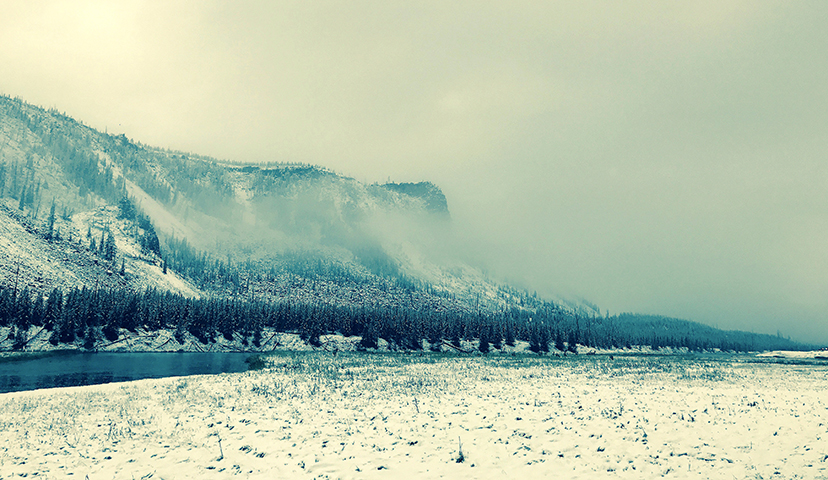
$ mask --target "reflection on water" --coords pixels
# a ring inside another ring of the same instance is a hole
[[[64,353],[41,358],[0,363],[0,393],[47,388],[88,385],[135,380],[145,378],[238,372],[246,370],[245,360],[250,354],[236,353]]]

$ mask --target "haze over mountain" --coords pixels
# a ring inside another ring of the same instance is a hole
[[[184,273],[192,273],[193,262],[203,264],[205,254],[227,266],[246,265],[246,269],[266,272],[273,268],[314,276],[342,270],[351,278],[377,279],[390,278],[405,282],[421,282],[473,302],[496,308],[499,286],[485,278],[483,273],[461,261],[454,246],[447,201],[438,187],[428,182],[412,183],[365,184],[319,167],[299,164],[231,165],[205,157],[144,146],[125,137],[100,133],[56,111],[46,111],[17,100],[0,97],[0,198],[6,197],[7,238],[15,241],[14,222],[40,224],[51,207],[47,238],[61,237],[101,248],[112,234],[116,247],[108,261],[113,262],[122,256],[133,266],[165,260]],[[16,262],[30,267],[35,258],[20,263],[15,249],[4,252],[4,284],[10,284]],[[52,287],[72,286],[44,273],[42,283],[29,285],[47,292]],[[130,235],[142,243],[140,254],[130,244]]]
[[[111,348],[135,335],[159,339],[155,348],[261,348],[266,328],[271,342],[278,332],[296,332],[311,346],[322,347],[321,334],[336,333],[359,338],[360,348],[377,348],[380,338],[393,348],[412,349],[462,349],[462,341],[476,341],[481,353],[526,341],[534,352],[577,350],[577,346],[612,348],[640,345],[706,350],[754,350],[804,347],[779,336],[723,331],[683,320],[635,315],[606,317],[590,302],[545,297],[493,280],[459,254],[462,246],[453,239],[449,206],[439,187],[428,182],[365,184],[319,167],[297,164],[235,165],[201,156],[149,147],[125,137],[96,131],[53,109],[48,111],[16,99],[0,97],[0,329],[0,349],[69,344],[91,350]],[[228,344],[217,343],[219,334]]]
[[[430,180],[447,196],[455,235],[465,239],[465,253],[485,261],[494,276],[507,277],[543,294],[583,296],[612,312],[641,311],[689,318],[716,325],[828,341],[828,291],[825,208],[828,100],[823,92],[828,70],[824,4],[779,2],[644,2],[632,4],[553,2],[354,3],[253,2],[37,2],[5,2],[0,27],[0,91],[40,105],[53,106],[95,127],[154,145],[241,161],[298,162],[325,166],[368,184]]]

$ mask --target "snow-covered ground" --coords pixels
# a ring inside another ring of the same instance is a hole
[[[635,357],[583,356],[563,358],[502,355],[471,357],[424,354],[375,354],[311,352],[282,352],[270,358],[270,368],[256,372],[137,381],[130,383],[0,394],[0,478],[117,478],[499,478],[827,478],[828,472],[828,371],[820,365],[758,364],[673,357]]]
[[[211,343],[202,343],[186,330],[181,336],[181,344],[175,337],[175,331],[170,329],[150,331],[139,328],[132,332],[126,329],[119,329],[119,338],[111,342],[99,332],[91,348],[85,348],[85,339],[79,338],[74,342],[54,345],[49,342],[52,332],[40,326],[32,326],[23,333],[17,330],[16,335],[25,335],[27,341],[21,351],[13,351],[14,341],[11,327],[0,327],[0,356],[26,354],[59,350],[75,350],[113,352],[242,352],[257,353],[279,351],[299,351],[354,352],[360,350],[361,336],[346,337],[340,334],[320,335],[320,347],[313,347],[301,339],[299,334],[280,332],[268,327],[263,329],[259,346],[252,345],[250,337],[246,339],[236,332],[231,341],[218,334]],[[607,355],[663,355],[687,353],[687,349],[664,348],[655,352],[648,346],[637,346],[627,349],[598,349],[577,345],[578,353],[584,355],[600,354]],[[459,349],[442,340],[438,349],[443,352],[479,354],[477,340],[470,341],[462,340]],[[530,354],[528,341],[516,341],[514,346],[503,345],[501,350],[491,350],[492,354]],[[377,348],[368,350],[374,352],[390,352],[396,349],[385,340],[379,339]],[[554,349],[546,355],[564,356],[568,354]],[[423,350],[430,350],[431,345],[423,339]]]
[[[758,357],[803,360],[809,359],[820,360],[828,360],[828,350],[818,350],[816,351],[778,351],[764,352],[757,355]]]
[[[114,238],[118,252],[119,260],[125,261],[125,272],[134,283],[145,288],[153,288],[177,293],[190,298],[201,296],[200,290],[170,268],[165,274],[161,265],[161,259],[152,254],[145,254],[135,238],[126,232],[130,227],[130,222],[117,219],[118,207],[101,207],[96,210],[75,214],[72,218],[73,233],[78,238],[84,238],[88,231],[97,239],[101,239],[104,227],[108,226]],[[116,269],[120,264],[116,261],[112,269]]]

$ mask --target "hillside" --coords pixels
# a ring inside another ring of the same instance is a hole
[[[340,284],[368,283],[383,291],[388,283],[425,285],[439,296],[450,296],[468,308],[500,309],[529,301],[528,295],[505,288],[486,278],[479,270],[457,259],[447,246],[452,243],[449,211],[444,194],[432,183],[368,185],[316,166],[274,163],[264,166],[240,166],[201,156],[147,147],[120,135],[114,136],[96,131],[53,110],[47,111],[10,98],[0,98],[0,161],[3,184],[0,194],[10,209],[15,205],[31,225],[43,223],[53,201],[59,217],[72,220],[76,235],[86,234],[86,229],[114,225],[117,212],[106,208],[117,206],[126,194],[136,209],[146,217],[159,238],[161,252],[177,268],[198,276],[204,268],[192,265],[193,256],[206,255],[213,260],[239,266],[246,285],[263,293],[280,287],[262,284],[259,271],[319,281],[346,277]],[[224,289],[225,285],[201,279],[202,287]],[[337,301],[354,295],[344,292]],[[94,218],[85,213],[99,212]],[[134,255],[126,255],[128,264]]]
[[[728,332],[710,333],[693,326],[670,333],[644,325],[603,319],[591,303],[542,298],[488,278],[481,269],[462,260],[462,247],[453,238],[449,205],[440,188],[430,182],[365,184],[318,166],[285,163],[245,165],[146,146],[126,137],[96,131],[54,110],[45,110],[16,99],[0,97],[0,311],[0,326],[16,325],[21,332],[40,322],[51,330],[68,329],[63,342],[116,334],[119,328],[151,327],[189,333],[208,343],[220,333],[231,340],[238,331],[253,337],[265,327],[301,332],[311,342],[328,331],[362,336],[370,348],[380,337],[405,348],[421,348],[423,339],[436,346],[443,338],[460,346],[460,340],[480,339],[478,345],[525,340],[541,353],[553,345],[561,350],[577,344],[601,346],[636,344],[706,348],[790,348],[796,345],[774,337],[745,335],[735,342]],[[117,306],[99,304],[102,295],[73,294],[82,290],[110,292],[111,302],[131,302],[143,324],[113,320]],[[50,320],[41,315],[47,297],[66,305],[72,298],[85,313],[82,322],[58,311]],[[159,308],[179,308],[186,313],[157,318]],[[706,342],[693,341],[695,331],[705,335]],[[258,324],[251,325],[251,309],[257,310]]]

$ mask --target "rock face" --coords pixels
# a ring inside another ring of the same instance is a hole
[[[207,293],[237,297],[242,291],[262,296],[307,296],[337,304],[359,305],[367,299],[390,305],[415,304],[442,305],[440,309],[501,309],[509,305],[540,305],[529,294],[494,283],[479,269],[462,262],[452,247],[449,209],[444,193],[431,182],[367,184],[318,166],[280,162],[252,165],[236,164],[194,154],[149,147],[122,135],[99,132],[54,110],[46,110],[12,98],[0,97],[0,204],[5,210],[0,222],[9,225],[0,232],[0,258],[6,258],[2,283],[11,287],[10,263],[21,257],[26,278],[32,277],[33,288],[117,286],[171,290],[191,297]],[[96,251],[104,240],[117,246],[117,254],[103,262]],[[77,262],[34,260],[53,257],[52,251],[70,251]],[[59,231],[55,238],[49,238],[49,228]]]
[[[441,189],[437,186],[430,182],[419,182],[417,183],[388,183],[382,186],[389,190],[423,200],[428,211],[439,214],[449,215],[449,211],[446,199]]]

